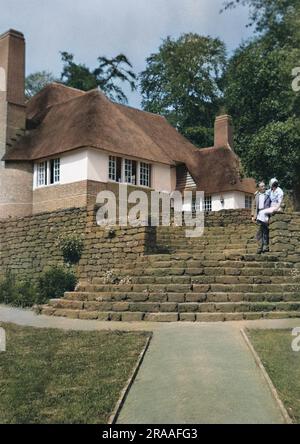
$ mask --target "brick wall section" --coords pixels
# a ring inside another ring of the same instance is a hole
[[[300,213],[288,213],[284,214],[278,214],[274,215],[271,219],[270,226],[270,244],[271,252],[279,254],[284,257],[291,262],[300,263]]]

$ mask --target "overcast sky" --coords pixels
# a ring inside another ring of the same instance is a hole
[[[136,74],[145,68],[145,60],[151,53],[156,52],[162,40],[168,36],[177,37],[182,33],[191,32],[224,39],[229,53],[252,34],[247,27],[248,10],[241,7],[235,10],[219,14],[224,0],[0,0],[0,34],[11,27],[25,33],[27,48],[26,74],[45,69],[59,76],[62,66],[59,51],[67,51],[75,54],[75,61],[84,63],[90,67],[95,67],[98,56],[103,55],[111,57],[121,52],[125,53],[133,65]],[[140,106],[140,93],[131,93],[126,89],[131,106]]]

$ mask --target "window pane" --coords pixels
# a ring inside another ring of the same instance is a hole
[[[42,186],[47,184],[47,162],[42,162],[37,165],[37,186]]]
[[[204,207],[205,211],[210,212],[212,211],[212,200],[211,196],[205,196],[204,201]]]
[[[109,180],[111,180],[116,181],[117,179],[117,173],[116,175],[117,169],[117,160],[115,156],[109,156]]]
[[[140,185],[149,187],[151,186],[150,181],[151,168],[150,164],[145,163],[141,162],[140,165]]]
[[[124,179],[125,183],[134,184],[135,186],[136,182],[136,161],[125,159],[124,162]]]
[[[122,159],[118,157],[114,156],[109,156],[109,180],[119,182],[123,181],[122,180]]]
[[[58,183],[60,180],[60,159],[55,159],[54,162],[54,183]]]
[[[60,180],[60,159],[52,159],[50,162],[50,184],[58,183]]]
[[[247,209],[251,209],[252,207],[252,196],[250,195],[245,195],[245,208]]]

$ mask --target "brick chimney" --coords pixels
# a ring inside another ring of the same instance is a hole
[[[16,135],[25,128],[25,40],[23,34],[14,30],[9,30],[0,36],[0,162]]]
[[[26,120],[25,93],[25,40],[23,34],[14,30],[10,30],[0,36],[0,219],[11,217],[19,217],[30,215],[32,211],[32,187],[33,175],[31,162],[20,162],[2,161],[4,154],[7,153],[14,141],[24,134]]]
[[[217,117],[215,121],[214,138],[214,147],[219,148],[225,147],[228,148],[233,149],[233,131],[232,120],[230,116],[228,115],[222,115]]]

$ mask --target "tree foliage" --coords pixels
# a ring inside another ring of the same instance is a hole
[[[284,187],[299,192],[300,182],[300,94],[292,90],[292,69],[300,65],[299,8],[300,4],[299,0],[245,0],[240,2],[227,2],[227,7],[231,7],[239,3],[250,5],[251,21],[255,26],[258,32],[257,36],[239,47],[229,61],[224,83],[224,100],[229,113],[233,115],[235,126],[235,144],[237,152],[241,157],[247,173],[258,179],[266,179],[276,175]],[[297,194],[298,206],[300,201],[300,196]]]
[[[97,68],[91,69],[83,64],[75,64],[73,54],[66,52],[61,52],[63,64],[63,70],[61,76],[61,80],[65,85],[86,91],[97,88],[99,88],[111,99],[123,103],[127,103],[127,98],[119,83],[126,82],[129,84],[132,91],[136,89],[136,76],[132,70],[132,65],[124,54],[120,54],[113,58],[99,57]]]
[[[25,89],[27,98],[29,99],[40,91],[48,84],[54,82],[61,83],[84,91],[99,88],[112,100],[123,103],[127,103],[127,98],[121,87],[121,83],[128,83],[132,91],[136,89],[136,76],[132,70],[132,65],[124,54],[120,54],[113,58],[98,57],[98,67],[94,69],[89,68],[83,64],[78,64],[74,62],[74,55],[67,52],[61,52],[63,67],[60,79],[55,78],[53,74],[45,71],[37,72],[30,75],[26,78]]]
[[[48,84],[57,81],[57,80],[52,73],[45,71],[42,71],[34,73],[26,77],[25,84],[25,94],[27,99],[31,98],[32,97],[36,94]]]
[[[213,124],[214,118],[222,103],[221,94],[221,80],[224,70],[226,57],[225,52],[225,44],[219,40],[190,33],[183,35],[176,40],[169,37],[164,40],[157,53],[152,54],[146,59],[147,64],[146,68],[140,75],[140,83],[143,100],[142,105],[145,110],[163,115],[183,134],[196,144],[203,147],[211,144],[213,139]]]

